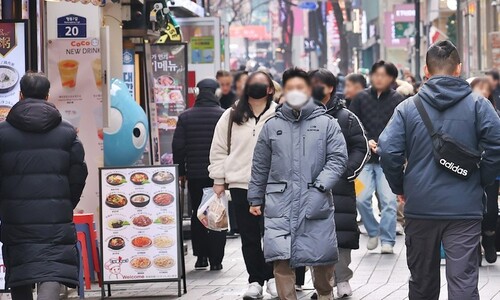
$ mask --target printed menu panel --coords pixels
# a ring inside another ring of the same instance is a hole
[[[176,279],[180,277],[179,266],[179,247],[183,247],[178,235],[179,229],[178,211],[179,207],[177,196],[178,184],[176,166],[163,166],[159,167],[141,167],[135,168],[101,169],[101,221],[102,231],[101,240],[103,252],[103,282],[138,281]]]

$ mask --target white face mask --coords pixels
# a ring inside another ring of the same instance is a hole
[[[306,94],[298,90],[295,90],[288,92],[285,96],[286,101],[291,107],[295,109],[299,109],[303,107],[307,102],[309,98]]]

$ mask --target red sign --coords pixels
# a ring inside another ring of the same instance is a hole
[[[15,27],[15,23],[0,23],[0,54],[3,58],[4,57],[12,50],[16,47],[17,43],[16,38]]]
[[[271,39],[271,35],[267,32],[267,30],[265,26],[253,25],[250,25],[246,26],[231,26],[230,29],[230,37],[233,38],[247,38],[250,40],[267,40]]]
[[[196,72],[194,71],[188,71],[188,91],[187,89],[188,95],[188,107],[193,107],[195,103],[196,98],[196,94],[194,93],[194,89],[196,86]]]

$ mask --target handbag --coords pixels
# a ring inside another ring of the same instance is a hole
[[[449,135],[443,132],[435,130],[427,112],[425,109],[419,96],[417,94],[413,100],[425,126],[432,140],[434,160],[443,170],[461,179],[466,180],[472,176],[473,172],[480,168],[481,157],[481,153],[462,144]]]

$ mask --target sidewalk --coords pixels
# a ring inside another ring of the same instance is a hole
[[[201,300],[233,300],[240,299],[246,288],[248,278],[241,252],[239,238],[227,241],[223,272],[194,271],[195,258],[190,253],[186,258],[187,283],[188,293],[181,298],[177,298],[177,283],[163,284],[140,284],[118,285],[112,285],[113,299],[125,299],[119,297],[130,297],[128,299],[144,299],[150,296],[156,296],[150,299],[178,299]],[[407,269],[404,242],[404,237],[398,236],[395,248],[395,254],[381,256],[378,249],[371,251],[366,250],[367,235],[362,235],[360,242],[361,249],[353,251],[351,267],[354,271],[354,278],[350,281],[355,294],[350,299],[356,300],[360,299],[375,300],[398,300],[407,299],[409,273]],[[480,280],[479,284],[481,299],[500,299],[500,262],[490,266],[483,260],[483,265],[480,269]],[[299,293],[299,299],[309,299],[313,292],[310,278],[303,293]],[[86,299],[100,299],[100,291],[96,285],[93,291],[86,291]],[[447,295],[443,265],[442,270],[442,282],[441,299],[447,299]],[[70,298],[75,299],[78,295],[71,293]],[[264,299],[269,299],[268,294]]]

